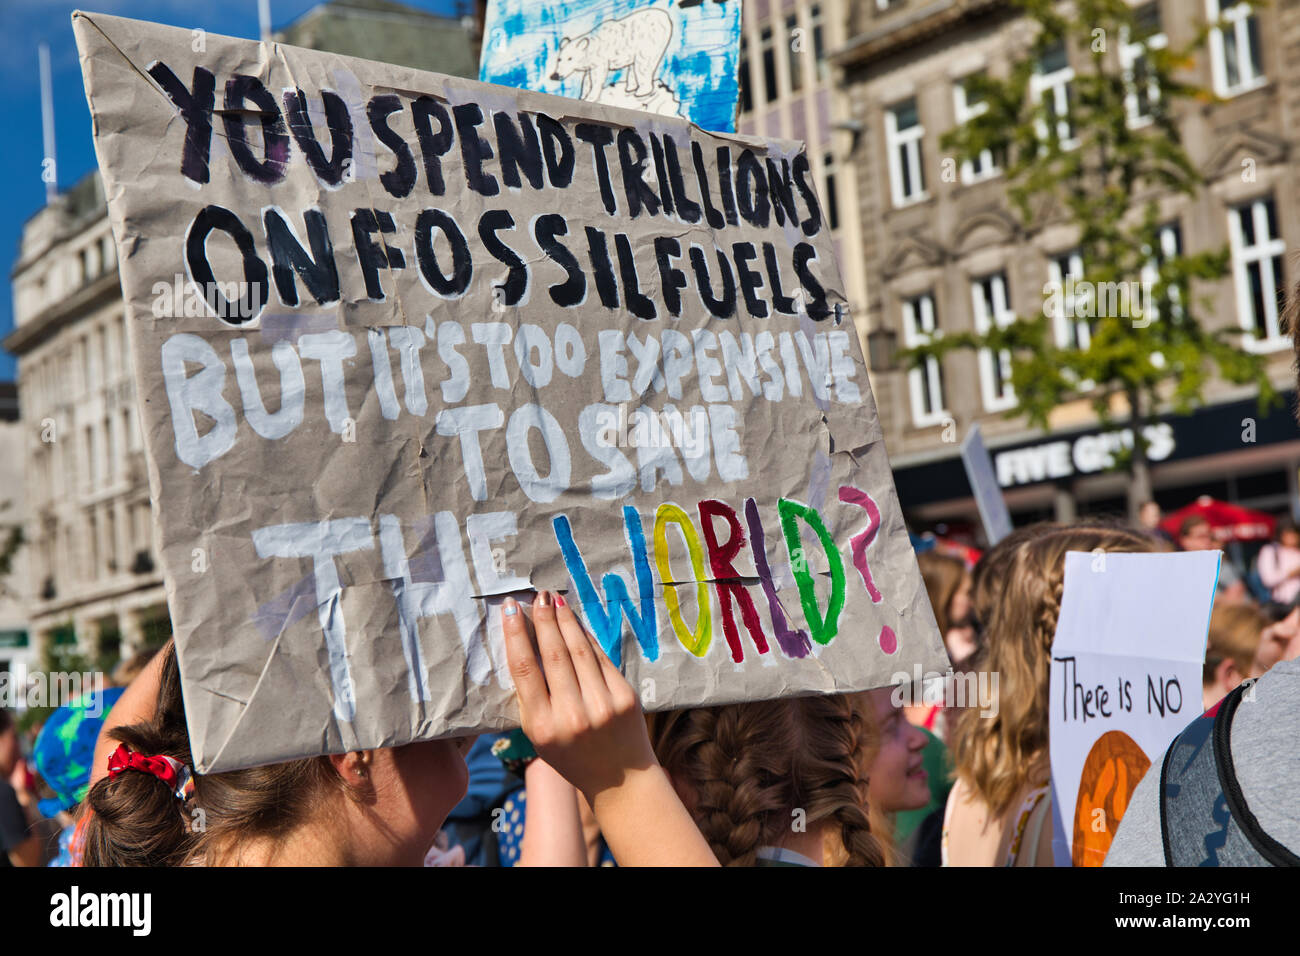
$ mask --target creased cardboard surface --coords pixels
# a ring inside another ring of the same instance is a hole
[[[499,605],[504,595],[543,587],[563,591],[651,709],[871,688],[914,666],[942,672],[948,665],[905,532],[858,343],[802,145],[707,134],[683,121],[300,49],[207,35],[124,19],[77,13],[73,19],[120,263],[155,513],[196,761],[203,772],[512,726],[518,718],[501,644]]]

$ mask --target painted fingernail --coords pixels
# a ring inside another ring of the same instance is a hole
[[[504,614],[508,616],[512,616],[518,613],[518,605],[515,599],[511,597],[507,597],[504,602],[503,607]]]
[[[539,592],[536,602],[537,606],[542,607],[550,606],[551,602],[549,592],[545,590]]]
[[[563,596],[561,594],[557,593],[555,597],[555,603],[557,607],[565,607],[566,603]]]

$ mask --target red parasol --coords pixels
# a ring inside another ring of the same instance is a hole
[[[1209,496],[1201,496],[1194,502],[1166,516],[1160,523],[1161,528],[1176,538],[1185,519],[1192,516],[1202,517],[1206,519],[1217,542],[1271,540],[1274,534],[1277,519],[1272,515],[1214,499]]]

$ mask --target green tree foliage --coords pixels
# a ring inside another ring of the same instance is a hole
[[[1161,255],[1159,233],[1169,220],[1161,215],[1160,198],[1172,195],[1194,196],[1203,185],[1182,144],[1178,121],[1180,104],[1212,102],[1213,96],[1181,79],[1205,45],[1209,24],[1184,49],[1148,46],[1132,70],[1122,68],[1118,51],[1125,40],[1145,43],[1155,32],[1124,0],[1080,0],[1068,6],[1051,0],[1011,0],[1037,28],[1032,44],[1010,62],[1006,76],[977,75],[968,81],[968,101],[985,103],[984,112],[942,136],[941,144],[961,161],[990,150],[1004,171],[1009,203],[1027,234],[1053,222],[1074,225],[1082,268],[1073,302],[1076,318],[1088,322],[1087,348],[1059,346],[1053,316],[1066,297],[1045,288],[1043,310],[985,334],[949,334],[903,354],[913,364],[956,348],[1008,349],[1017,404],[1007,417],[1023,415],[1034,425],[1046,428],[1051,410],[1070,399],[1089,396],[1103,424],[1112,424],[1115,396],[1123,395],[1135,436],[1157,408],[1191,412],[1215,372],[1228,382],[1257,385],[1262,408],[1276,399],[1261,358],[1241,348],[1239,327],[1207,329],[1199,317],[1208,306],[1203,283],[1222,279],[1229,267],[1228,249]],[[1063,48],[1075,70],[1066,114],[1057,114],[1051,96],[1034,96],[1041,63],[1060,62]],[[1144,443],[1139,438],[1126,464],[1135,480],[1134,496],[1149,496]],[[1124,292],[1146,272],[1149,294],[1127,302]],[[1129,107],[1137,96],[1148,119],[1132,123]]]

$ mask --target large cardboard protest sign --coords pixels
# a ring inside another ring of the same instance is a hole
[[[684,117],[707,131],[734,132],[737,109],[742,0],[712,0],[706,3],[677,0],[490,0],[486,14],[479,78],[487,82],[579,98],[592,103]],[[811,37],[795,36],[792,57],[813,46]]]
[[[74,22],[116,240],[165,574],[196,761],[203,771],[517,725],[517,710],[502,645],[499,606],[505,595],[543,587],[563,591],[651,709],[883,686],[894,673],[946,662],[903,524],[856,335],[847,316],[827,226],[800,145],[707,135],[683,121],[283,46],[223,38],[105,16],[76,14]]]
[[[1097,553],[1067,553],[1061,609],[1052,649],[1049,735],[1055,823],[1054,855],[1057,865],[1101,866],[1136,785],[1147,771],[1159,773],[1158,761],[1171,740],[1202,712],[1201,677],[1209,622],[1221,555],[1218,551],[1154,554]]]

